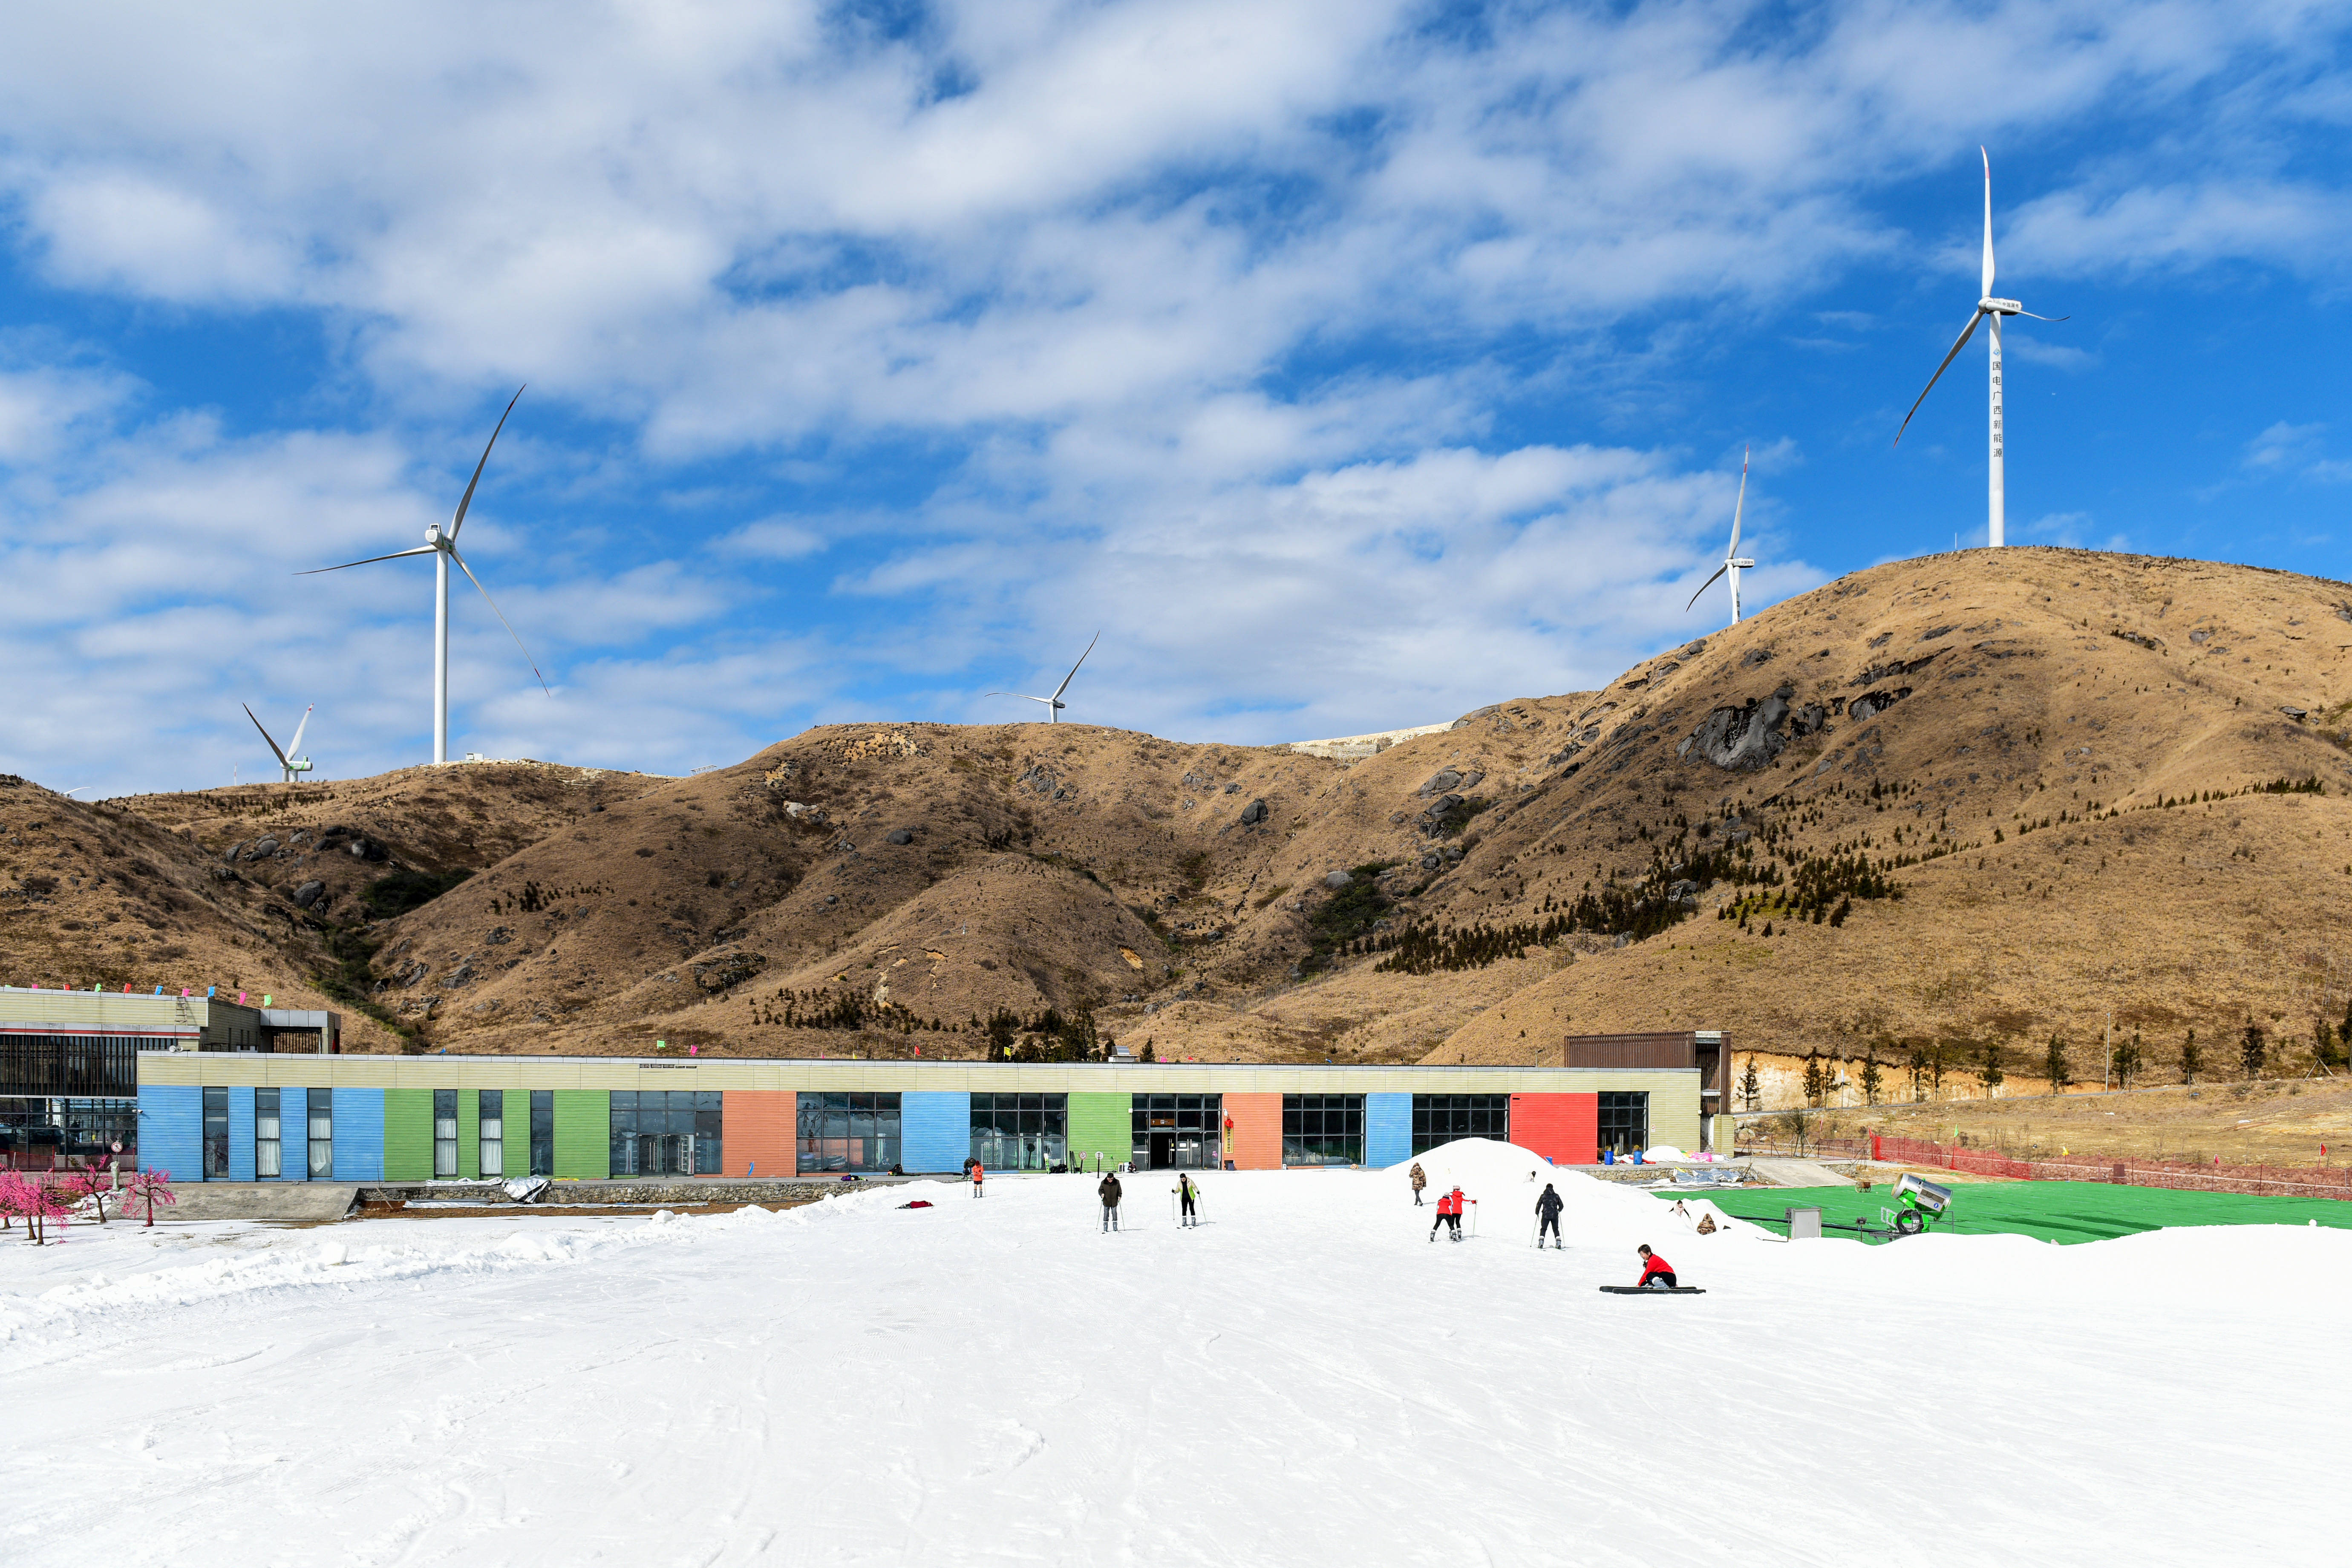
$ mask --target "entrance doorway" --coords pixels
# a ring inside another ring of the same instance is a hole
[[[1131,1099],[1132,1131],[1131,1159],[1139,1170],[1216,1169],[1222,1162],[1222,1097],[1215,1095],[1137,1095]]]

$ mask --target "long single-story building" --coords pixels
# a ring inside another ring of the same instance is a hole
[[[1567,1165],[1666,1142],[1689,1150],[1706,1146],[1699,1068],[1153,1064],[247,1054],[180,1050],[138,1054],[139,1165],[192,1180],[394,1182],[541,1175],[598,1179],[645,1174],[782,1176],[835,1172],[955,1173],[975,1159],[991,1172],[1107,1167],[1239,1169],[1391,1164],[1466,1135],[1508,1140]]]

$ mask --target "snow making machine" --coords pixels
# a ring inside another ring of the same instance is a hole
[[[1929,1181],[1915,1173],[1906,1173],[1899,1178],[1894,1189],[1894,1204],[1882,1208],[1881,1218],[1898,1236],[1911,1236],[1923,1232],[1930,1222],[1947,1217],[1953,1195],[1950,1188]]]

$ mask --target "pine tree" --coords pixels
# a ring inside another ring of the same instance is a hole
[[[1753,1057],[1751,1057],[1739,1081],[1738,1091],[1748,1109],[1752,1111],[1759,1108],[1760,1100],[1760,1082]]]
[[[1154,1040],[1147,1038],[1139,1059],[1145,1063],[1156,1063],[1157,1059]]]
[[[2007,1052],[1998,1039],[1989,1039],[1981,1048],[1976,1070],[1980,1082],[1990,1097],[1995,1094],[2005,1080],[2004,1059]]]
[[[1828,1078],[1817,1051],[1809,1054],[1806,1059],[1802,1083],[1804,1095],[1809,1105],[1819,1107],[1822,1102],[1826,1091]]]
[[[1866,1104],[1874,1105],[1877,1103],[1883,1082],[1883,1074],[1877,1060],[1875,1048],[1874,1047],[1866,1055],[1861,1081],[1865,1096]]]
[[[2196,1074],[2201,1063],[2201,1052],[2197,1043],[2195,1031],[2192,1027],[2188,1032],[2180,1055],[2180,1064],[2184,1085],[2193,1085],[2196,1080]]]
[[[2250,1079],[2259,1079],[2264,1067],[2268,1049],[2266,1033],[2261,1026],[2250,1019],[2241,1035],[2241,1052],[2243,1075]]]
[[[2062,1094],[2075,1080],[2072,1079],[2064,1045],[2061,1037],[2054,1034],[2051,1037],[2046,1050],[2043,1067],[2053,1094]]]
[[[2115,1062],[2118,1089],[2128,1089],[2144,1058],[2144,1051],[2138,1032],[2136,1028],[2128,1040],[2118,1043],[2115,1049]]]

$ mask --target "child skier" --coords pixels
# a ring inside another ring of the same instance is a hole
[[[1647,1245],[1642,1245],[1636,1250],[1643,1261],[1643,1272],[1637,1282],[1638,1287],[1649,1289],[1675,1289],[1677,1284],[1677,1276],[1670,1264],[1661,1257],[1654,1254]]]
[[[1117,1174],[1113,1173],[1104,1176],[1098,1186],[1098,1194],[1102,1206],[1102,1229],[1106,1234],[1118,1229],[1118,1208],[1122,1195],[1122,1187]]]
[[[1543,1235],[1548,1232],[1551,1236],[1556,1249],[1563,1249],[1559,1229],[1559,1219],[1564,1205],[1552,1184],[1547,1183],[1536,1204],[1536,1210],[1539,1223],[1536,1245],[1540,1249]]]
[[[1439,1228],[1448,1227],[1451,1240],[1458,1242],[1462,1239],[1461,1224],[1462,1212],[1466,1201],[1458,1184],[1440,1198],[1437,1206],[1437,1217],[1433,1226],[1430,1240],[1433,1242]]]
[[[1417,1161],[1412,1163],[1410,1173],[1410,1179],[1415,1206],[1423,1206],[1423,1193],[1428,1180]]]
[[[1196,1207],[1199,1190],[1187,1173],[1180,1173],[1179,1186],[1175,1190],[1180,1199],[1180,1227],[1194,1227],[1197,1224]]]
[[[971,1198],[978,1199],[983,1196],[983,1168],[978,1160],[969,1162]]]

